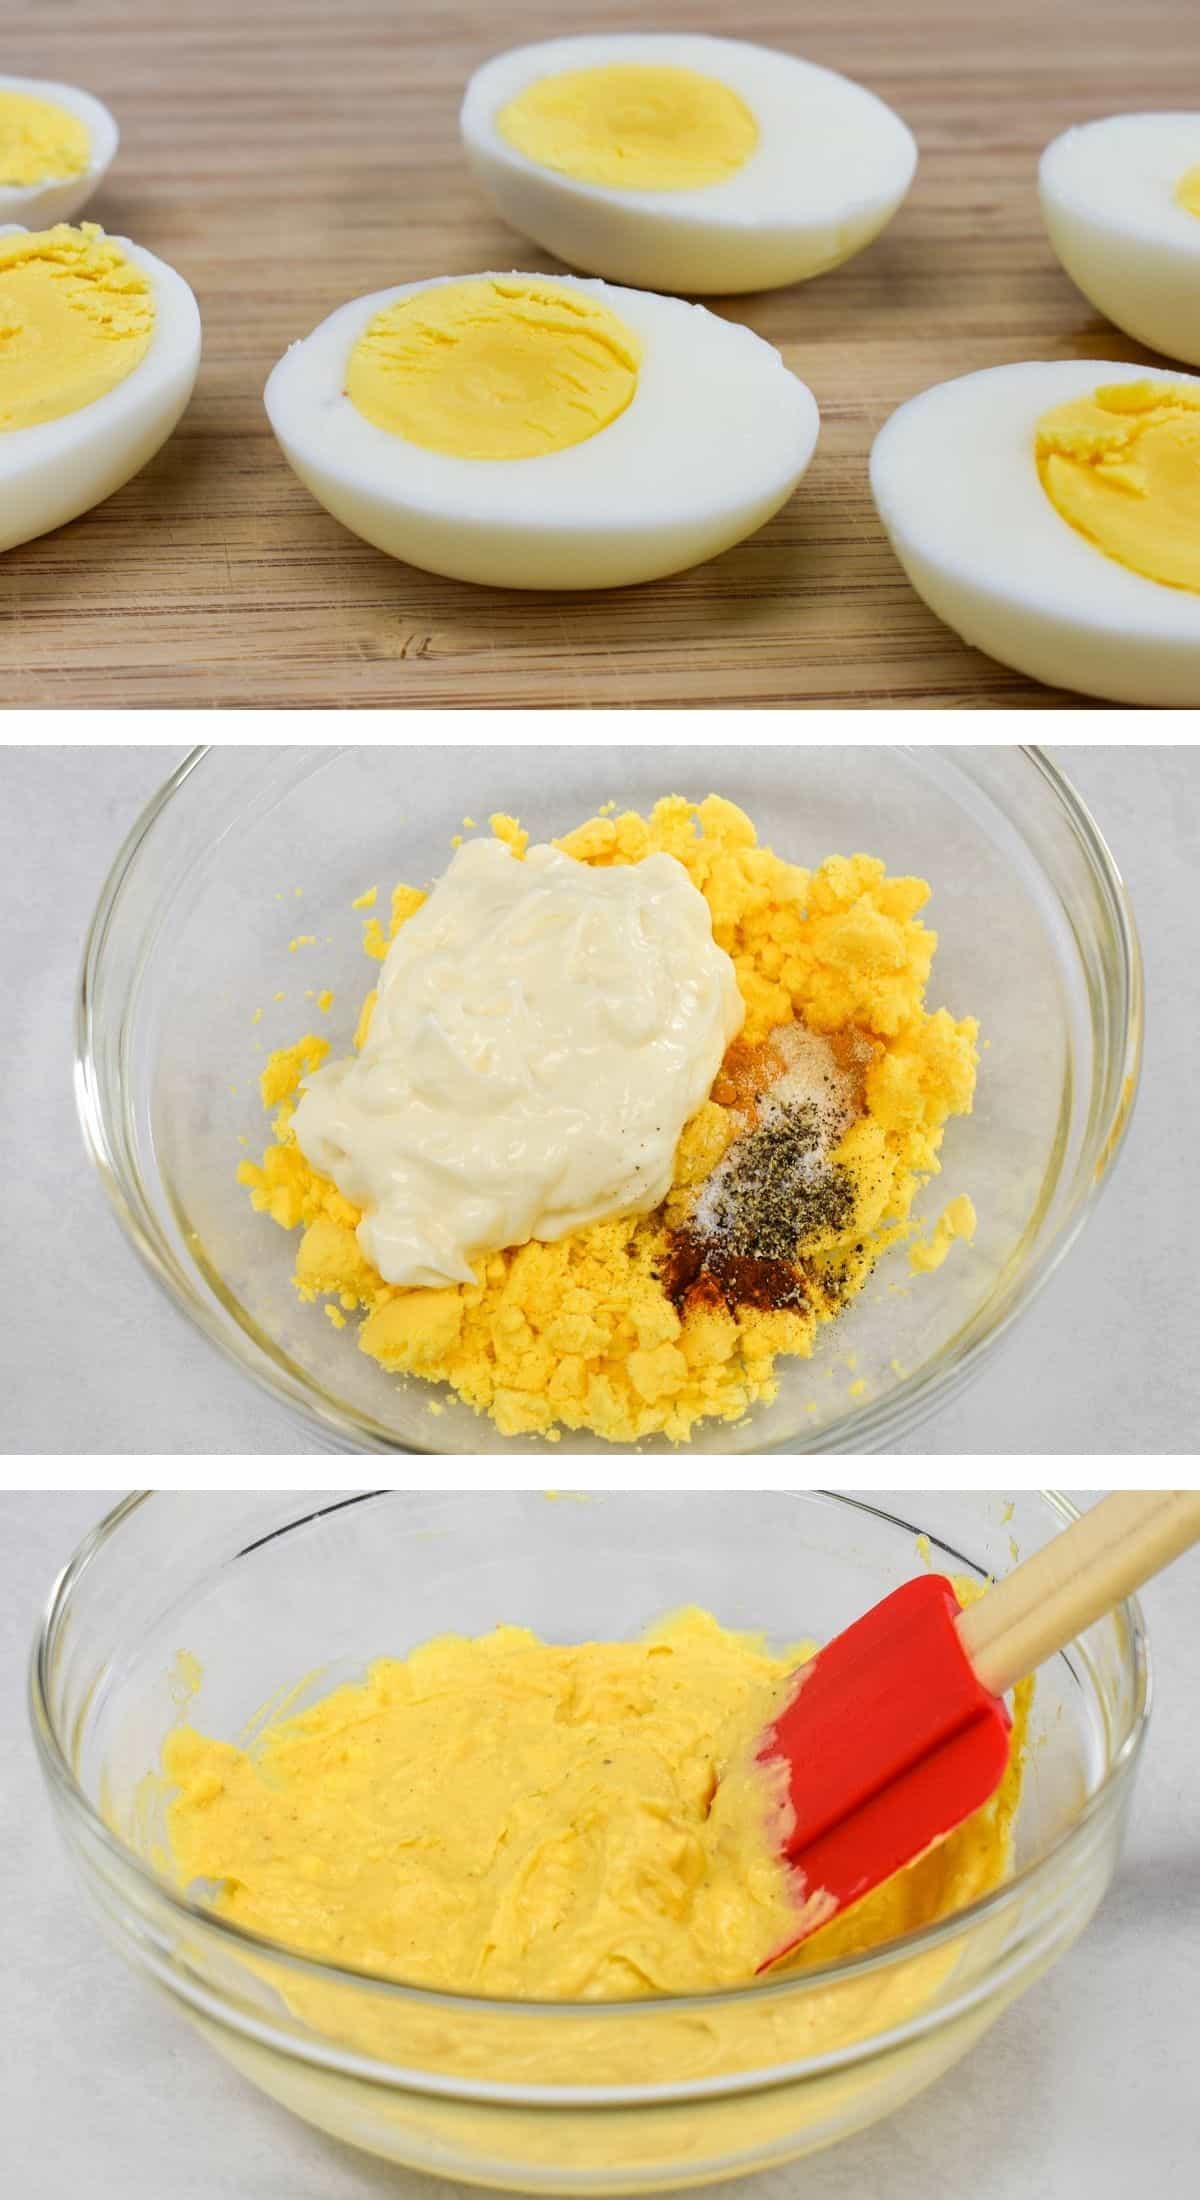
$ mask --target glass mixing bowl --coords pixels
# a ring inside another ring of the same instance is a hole
[[[565,2195],[656,2191],[773,2166],[865,2127],[943,2073],[1078,1935],[1111,1881],[1146,1725],[1149,1669],[1141,1615],[1132,1601],[1098,1623],[1038,1675],[1011,1879],[965,1910],[860,1957],[730,1993],[625,2003],[511,2003],[412,1989],[289,1954],[174,1894],[149,1861],[162,1837],[163,1786],[152,1778],[166,1732],[183,1716],[230,1740],[304,1674],[302,1702],[437,1633],[520,1621],[553,1640],[629,1636],[672,1607],[698,1600],[732,1628],[765,1629],[776,1644],[830,1635],[916,1570],[915,1535],[928,1533],[935,1567],[1000,1575],[1055,1534],[1074,1510],[1061,1498],[961,1493],[903,1497],[904,1519],[871,1504],[814,1492],[565,1497],[409,1493],[161,1494],[127,1500],[87,1539],[56,1585],[35,1647],[31,1679],[34,1730],[56,1815],[89,1897],[120,1953],[178,2004],[213,2045],[266,2092],[324,2130],[396,2162],[462,2180]]]
[[[1057,768],[1039,752],[1009,748],[578,747],[209,749],[192,753],[142,816],[116,860],[88,934],[78,1000],[76,1092],[86,1141],[132,1244],[193,1323],[303,1420],[307,1433],[332,1449],[480,1452],[545,1450],[542,1438],[505,1438],[451,1394],[388,1375],[290,1287],[297,1239],[254,1211],[234,1177],[238,1161],[267,1142],[256,1077],[265,1053],[318,1026],[337,1052],[348,1052],[359,1005],[378,969],[361,955],[361,918],[349,906],[369,886],[428,882],[443,869],[465,813],[516,812],[537,839],[560,833],[610,799],[645,810],[664,792],[722,793],[748,809],[765,840],[801,865],[863,849],[934,883],[930,916],[941,938],[929,1000],[980,1019],[984,1043],[975,1114],[947,1126],[941,1173],[917,1206],[927,1220],[959,1191],[973,1196],[979,1231],[934,1274],[912,1279],[902,1247],[881,1262],[866,1290],[825,1333],[812,1362],[781,1361],[779,1397],[740,1425],[700,1424],[692,1448],[729,1454],[788,1443],[799,1451],[883,1449],[967,1380],[1064,1254],[1110,1169],[1130,1114],[1140,1061],[1141,973],[1134,924],[1117,869],[1089,813]],[[599,1439],[563,1437],[566,1449],[604,1450]],[[332,1013],[315,1006],[323,987],[335,991]]]

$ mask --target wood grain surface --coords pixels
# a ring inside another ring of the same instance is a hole
[[[1198,0],[821,0],[730,9],[714,0],[467,4],[398,0],[3,0],[0,69],[84,84],[116,111],[123,145],[89,215],[162,255],[193,284],[204,321],[204,357],[195,397],[175,437],[143,473],[97,511],[0,559],[0,670],[7,702],[34,706],[531,705],[1074,707],[1080,699],[1040,688],[963,646],[913,596],[882,536],[867,489],[870,438],[895,405],[931,382],[990,364],[1036,357],[1148,358],[1091,310],[1056,266],[1040,226],[1034,181],[1040,148],[1066,124],[1115,111],[1195,103],[1200,39]],[[706,566],[662,582],[610,593],[547,596],[483,590],[426,575],[370,549],[323,512],[290,473],[268,430],[260,390],[278,354],[342,301],[423,275],[555,265],[492,215],[459,154],[456,111],[467,75],[489,52],[561,31],[644,27],[723,30],[790,50],[859,78],[896,106],[917,133],[922,158],[911,197],[883,238],[843,268],[810,284],[715,305],[772,341],[815,391],[824,422],[815,461],[794,499],[762,532]]]

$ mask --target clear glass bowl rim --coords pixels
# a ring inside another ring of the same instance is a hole
[[[1079,1160],[1064,1215],[1003,1295],[995,1318],[960,1345],[951,1340],[919,1371],[881,1399],[867,1400],[844,1415],[832,1432],[796,1433],[785,1442],[796,1452],[883,1450],[961,1389],[987,1354],[1027,1310],[1078,1236],[1111,1176],[1133,1113],[1142,1061],[1144,973],[1136,922],[1120,870],[1091,812],[1057,764],[1036,744],[1012,744],[1045,780],[1075,832],[1105,902],[1118,961],[1111,1003],[1119,1035],[1107,1071],[1111,1100]],[[352,1409],[332,1402],[245,1345],[240,1329],[227,1327],[208,1291],[176,1255],[137,1176],[123,1166],[121,1138],[114,1136],[97,1056],[92,1007],[109,927],[126,881],[144,844],[189,777],[219,745],[207,744],[191,749],[142,810],[113,861],[86,935],[76,991],[74,1083],[77,1110],[85,1145],[118,1220],[139,1258],[166,1295],[223,1355],[321,1438],[337,1437],[338,1448],[405,1455],[436,1454],[436,1447],[381,1435]]]
[[[604,2022],[660,2009],[678,2014],[725,2006],[747,2006],[830,1986],[931,1950],[984,1920],[1001,1917],[1026,1893],[1069,1865],[1073,1853],[1096,1819],[1116,1806],[1140,1759],[1152,1706],[1152,1667],[1144,1616],[1136,1596],[1122,1601],[1133,1681],[1133,1701],[1129,1724],[1101,1778],[1065,1831],[1034,1861],[983,1896],[933,1924],[897,1937],[879,1948],[788,1978],[710,1993],[623,2001],[539,2001],[481,1997],[421,1987],[347,1966],[327,1964],[232,1923],[176,1892],[109,1828],[77,1780],[49,1708],[48,1661],[74,1585],[132,1513],[156,1496],[153,1491],[133,1491],[90,1530],[53,1583],[31,1646],[27,1701],[43,1775],[90,1834],[180,1926],[196,1924],[247,1957],[268,1955],[273,1962],[315,1980],[431,2007],[517,2020],[563,2012]],[[760,2071],[652,2087],[524,2087],[442,2077],[338,2050],[331,2041],[311,2045],[287,2036],[286,2051],[298,2059],[408,2087],[465,2098],[568,2105],[643,2105],[745,2090],[851,2064],[901,2044],[936,2026],[950,2012],[935,2008],[834,2053]],[[885,1508],[841,1492],[782,1492],[778,1495],[818,1495],[906,1530],[913,1526]],[[1065,1526],[1080,1515],[1067,1494],[1043,1489],[1036,1493]],[[995,1980],[992,1974],[968,1995],[968,2004],[986,1994]],[[934,1547],[974,1564],[934,1538]]]

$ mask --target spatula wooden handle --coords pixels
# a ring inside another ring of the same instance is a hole
[[[1110,1494],[961,1613],[957,1623],[959,1637],[980,1681],[993,1695],[1002,1695],[1135,1589],[1200,1540],[1200,1492],[1119,1492]]]

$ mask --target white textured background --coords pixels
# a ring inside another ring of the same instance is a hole
[[[13,1451],[130,1453],[295,1453],[299,1440],[293,1421],[193,1332],[145,1274],[121,1235],[83,1153],[71,1092],[71,1007],[82,938],[101,884],[126,830],[182,752],[171,747],[0,750],[0,995],[5,1011],[5,1216],[3,1264],[11,1279],[0,1337],[0,1446]],[[964,1394],[922,1425],[900,1450],[944,1454],[1194,1450],[1200,1415],[1195,1239],[1200,1200],[1200,1142],[1194,1134],[1200,1059],[1196,926],[1200,856],[1200,750],[1119,746],[1055,751],[1093,809],[1132,891],[1148,969],[1148,1039],[1143,1084],[1127,1146],[1096,1214],[1030,1315]]]
[[[1196,2189],[1200,2047],[1200,1759],[1195,1708],[1200,1700],[1200,1551],[1144,1593],[1157,1674],[1157,1704],[1137,1788],[1129,1842],[1114,1890],[1076,1947],[1011,2009],[958,2067],[883,2125],[828,2152],[769,2174],[705,2190],[732,2200],[1186,2200]],[[80,1537],[112,1501],[95,1494],[0,1496],[0,1884],[5,1890],[4,1996],[0,1997],[0,2131],[14,2200],[470,2200],[470,2190],[392,2169],[320,2137],[259,2094],[209,2051],[174,2008],[128,1971],[98,1934],[60,1849],[40,1783],[21,1697],[21,1666],[44,1592]]]

